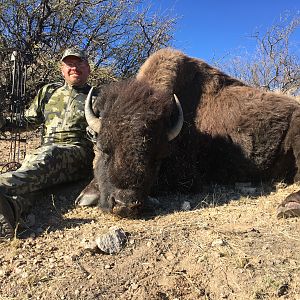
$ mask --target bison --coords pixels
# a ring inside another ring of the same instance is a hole
[[[224,184],[247,181],[255,182],[275,180],[296,181],[300,180],[300,105],[295,99],[281,94],[262,91],[227,75],[199,59],[192,58],[177,50],[166,47],[152,54],[141,67],[134,78],[113,83],[102,88],[93,104],[88,96],[86,107],[86,116],[89,126],[98,133],[96,143],[98,154],[94,169],[94,178],[77,199],[78,205],[93,204],[97,203],[101,209],[125,217],[134,216],[141,210],[146,199],[154,191],[166,190],[184,192],[198,192],[204,184],[215,182]],[[283,203],[279,212],[283,215],[284,210],[297,213],[300,209],[299,192],[289,196]]]

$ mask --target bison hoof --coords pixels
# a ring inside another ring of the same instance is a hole
[[[299,192],[297,192],[290,195],[278,206],[277,211],[277,217],[279,218],[283,218],[300,217],[300,197]]]

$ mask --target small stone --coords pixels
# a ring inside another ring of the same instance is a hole
[[[207,255],[203,255],[203,256],[198,257],[197,262],[199,263],[207,260],[207,258],[208,260]]]
[[[169,253],[165,253],[167,254],[165,255],[167,260],[171,261],[174,260],[175,257],[174,254],[170,253],[172,252],[167,252]]]
[[[201,226],[202,229],[207,230],[209,229],[209,224],[207,223],[202,223]]]
[[[278,297],[280,297],[288,294],[289,286],[289,285],[290,284],[286,283],[282,285],[281,285],[278,290],[277,293]]]
[[[113,265],[109,264],[107,264],[103,267],[106,269],[112,269]]]
[[[124,248],[127,241],[127,236],[123,229],[122,229],[115,226],[114,227],[110,227],[108,232],[100,237],[96,238],[95,242],[100,250],[105,253],[110,254],[114,254],[118,253]]]
[[[191,209],[191,205],[189,201],[184,201],[182,204],[181,209],[184,211],[190,211]]]
[[[211,244],[213,247],[218,246],[225,246],[227,244],[226,241],[225,241],[222,239],[218,239],[214,240]]]
[[[135,290],[140,286],[138,284],[134,283],[131,285],[131,289],[134,290]]]

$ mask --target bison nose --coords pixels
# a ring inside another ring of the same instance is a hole
[[[120,206],[125,206],[126,204],[117,197],[119,196],[115,194],[117,193],[114,193],[110,195],[109,198],[109,202],[111,206],[111,207]]]
[[[136,216],[138,212],[142,205],[141,201],[137,200],[136,196],[132,191],[124,190],[117,190],[109,196],[109,201],[112,208],[112,213],[113,213],[121,217],[131,217]]]

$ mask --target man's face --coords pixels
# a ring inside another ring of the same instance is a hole
[[[67,56],[63,61],[61,65],[61,70],[64,77],[67,83],[72,86],[80,86],[86,83],[88,77],[90,73],[90,67],[87,61],[81,59],[81,58],[74,56]]]

